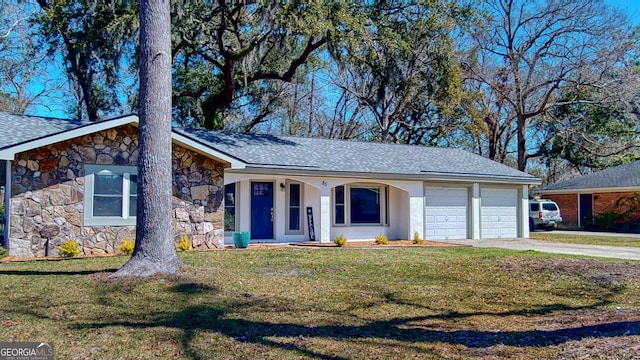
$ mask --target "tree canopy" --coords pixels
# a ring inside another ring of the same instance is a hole
[[[171,3],[172,124],[247,132],[262,132],[444,146],[459,146],[522,170],[549,171],[549,180],[562,168],[595,169],[637,158],[638,37],[626,16],[615,8],[601,1],[554,0],[493,0],[482,2],[463,2],[427,0],[354,2],[251,2],[186,0]],[[75,96],[69,116],[94,120],[139,109],[138,1],[92,2],[81,0],[36,0],[27,22],[32,41],[46,45],[47,54],[35,53],[29,60],[61,64],[69,84],[67,91]],[[2,89],[4,99],[18,99],[17,91]],[[8,78],[9,68],[0,64],[0,77]]]

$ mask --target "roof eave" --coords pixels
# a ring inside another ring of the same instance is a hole
[[[525,177],[521,178],[517,177],[476,174],[469,175],[446,173],[429,173],[415,174],[363,172],[333,171],[324,170],[296,169],[269,167],[262,165],[257,167],[248,163],[245,168],[238,171],[231,171],[235,173],[268,174],[279,175],[344,177],[372,179],[401,180],[436,181],[444,181],[442,180],[461,182],[479,182],[510,184],[533,185],[541,185],[541,179]]]
[[[172,131],[172,139],[176,142],[185,147],[209,157],[213,157],[228,165],[232,169],[244,169],[246,165],[242,160],[217,150],[203,143],[185,135]]]
[[[621,192],[636,192],[640,191],[640,186],[629,186],[625,187],[599,187],[581,188],[559,189],[552,189],[548,190],[542,189],[538,190],[534,190],[534,192],[544,194],[568,194],[591,193],[598,193]]]
[[[100,131],[107,130],[119,126],[129,124],[137,126],[138,122],[138,117],[135,115],[128,115],[122,117],[98,122],[78,127],[74,129],[61,132],[11,146],[0,150],[0,160],[14,160],[16,154],[52,144],[83,136]]]

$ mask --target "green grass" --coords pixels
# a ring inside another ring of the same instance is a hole
[[[624,235],[616,236],[598,236],[596,232],[592,235],[556,234],[551,232],[547,233],[537,232],[538,233],[530,232],[530,238],[543,241],[567,243],[577,244],[598,245],[632,247],[640,247],[640,237],[625,237]]]
[[[0,263],[0,325],[4,341],[54,341],[57,359],[146,359],[157,358],[204,359],[264,358],[277,359],[338,359],[464,358],[473,357],[534,359],[560,357],[592,339],[624,341],[640,334],[640,263],[608,261],[486,249],[409,247],[397,249],[292,249],[234,250],[179,253],[188,267],[175,276],[163,276],[147,280],[105,281],[106,276],[127,261],[124,257]],[[615,356],[628,347],[615,348]],[[602,349],[602,344],[584,349]]]

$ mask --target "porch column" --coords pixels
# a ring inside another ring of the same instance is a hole
[[[389,208],[389,211],[393,213],[395,210],[399,215],[399,219],[403,220],[404,224],[398,228],[398,236],[409,240],[413,238],[416,231],[422,240],[425,238],[425,201],[424,196],[425,182],[407,182],[403,183],[399,183],[400,188],[408,193],[406,200],[402,201],[402,206],[408,207],[404,209],[394,208]]]
[[[472,188],[471,211],[471,229],[470,238],[476,240],[481,238],[481,228],[480,230],[481,216],[480,208],[481,206],[480,187],[480,183],[473,183]]]
[[[417,194],[410,194],[409,202],[410,210],[409,208],[410,214],[409,230],[408,239],[413,239],[415,233],[417,232],[420,236],[421,240],[425,238],[424,214],[425,206],[423,193]]]
[[[321,193],[320,196],[320,220],[319,237],[316,229],[316,235],[320,242],[321,243],[331,242],[331,205],[330,194],[331,190],[328,186],[324,186],[320,188]]]
[[[529,238],[530,234],[529,233],[529,185],[523,185],[520,192],[521,194],[519,210],[520,218],[519,225],[520,229],[519,230],[519,234],[521,238]]]

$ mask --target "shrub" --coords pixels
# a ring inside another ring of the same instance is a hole
[[[347,244],[347,240],[345,236],[343,235],[338,235],[334,240],[334,242],[337,246],[342,247],[346,245]]]
[[[8,250],[6,250],[1,244],[0,246],[0,259],[4,258],[4,257],[8,256]]]
[[[125,239],[119,248],[120,253],[126,255],[131,255],[133,252],[135,245],[135,244],[132,240],[126,239]]]
[[[418,231],[415,231],[414,234],[413,239],[413,243],[416,244],[422,244],[423,242]]]
[[[185,251],[191,249],[191,244],[189,240],[187,234],[183,235],[182,236],[179,243],[178,242],[177,248],[182,251]]]
[[[383,245],[388,244],[388,237],[381,233],[375,237],[375,243],[379,245]]]
[[[58,251],[61,256],[67,258],[71,258],[76,256],[80,253],[80,249],[79,245],[76,241],[70,240],[66,240],[59,246]]]

